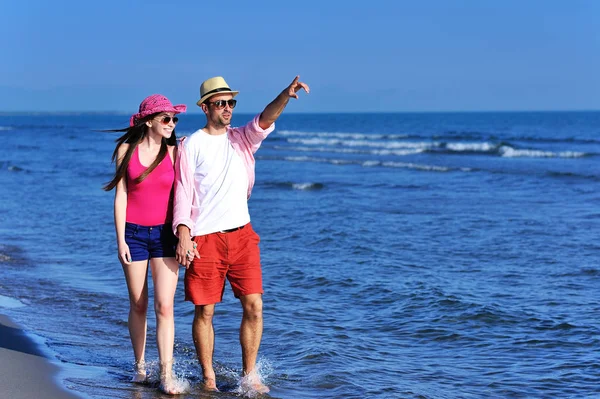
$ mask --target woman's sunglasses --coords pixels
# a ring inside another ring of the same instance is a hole
[[[209,104],[213,104],[214,105],[216,109],[223,109],[228,104],[231,109],[235,108],[236,104],[237,104],[237,100],[231,99],[229,100],[218,100],[213,102],[209,102]]]
[[[172,120],[174,124],[177,124],[179,119],[180,118],[176,117],[165,116],[161,119],[160,120],[163,125],[168,125],[171,121]]]

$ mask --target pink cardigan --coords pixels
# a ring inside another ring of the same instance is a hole
[[[183,224],[192,230],[199,211],[198,205],[195,200],[195,191],[194,176],[189,167],[187,156],[184,146],[185,137],[183,137],[178,146],[177,156],[175,164],[175,172],[173,214],[172,229],[177,236],[177,226]],[[274,124],[264,130],[258,125],[260,114],[243,127],[229,128],[226,133],[235,151],[243,160],[248,176],[248,199],[250,196],[255,180],[255,163],[254,154],[258,149],[263,141],[275,128]]]

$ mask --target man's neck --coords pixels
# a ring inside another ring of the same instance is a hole
[[[207,123],[203,129],[202,130],[206,133],[210,135],[221,135],[226,133],[228,129],[229,126],[220,126],[218,127]]]

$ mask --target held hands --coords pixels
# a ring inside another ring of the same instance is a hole
[[[311,91],[308,85],[304,83],[299,81],[299,76],[296,76],[293,81],[284,91],[287,95],[289,97],[295,98],[297,99],[299,98],[297,92],[301,90],[302,89],[304,89],[307,94]]]
[[[176,259],[178,263],[187,269],[195,257],[200,258],[200,254],[196,248],[197,244],[190,239],[180,239],[177,246],[176,251]]]

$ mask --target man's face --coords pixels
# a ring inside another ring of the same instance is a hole
[[[233,98],[232,94],[227,93],[225,94],[218,94],[210,97],[207,104],[202,104],[202,108],[212,124],[218,127],[230,126],[233,108],[230,103]]]

